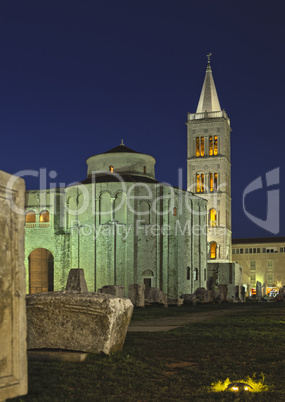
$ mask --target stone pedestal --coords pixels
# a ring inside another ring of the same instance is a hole
[[[85,270],[77,268],[79,269],[71,269],[68,276],[66,288],[67,291],[69,291],[88,292],[88,290],[86,282],[84,275],[84,271]]]
[[[27,363],[26,330],[25,287],[24,246],[24,222],[25,216],[24,207],[25,185],[23,180],[0,171],[0,401],[11,398],[23,395],[27,393]],[[10,186],[11,181],[16,182]]]

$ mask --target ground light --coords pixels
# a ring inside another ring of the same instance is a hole
[[[264,384],[264,377],[262,373],[261,375],[261,380],[259,380],[255,379],[255,375],[254,374],[252,378],[250,377],[237,381],[231,381],[228,377],[224,382],[220,381],[216,382],[218,383],[212,383],[211,388],[212,391],[217,392],[221,392],[225,391],[232,392],[251,392],[255,393],[267,391],[268,387]]]

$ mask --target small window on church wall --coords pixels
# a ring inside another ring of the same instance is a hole
[[[200,137],[196,137],[196,157],[199,157],[200,155],[200,146],[199,141],[200,143],[199,138]]]
[[[201,174],[201,193],[204,193],[204,174]]]
[[[217,244],[216,242],[212,242],[210,246],[210,258],[212,259],[216,259],[216,254]]]
[[[210,212],[210,227],[216,227],[217,225],[217,213],[215,209],[211,209]]]
[[[214,138],[214,155],[217,155],[218,153],[218,138],[216,135]]]
[[[204,156],[204,137],[201,137],[201,156]]]
[[[196,192],[199,193],[201,189],[201,181],[200,176],[198,173],[196,176]]]
[[[175,206],[173,209],[173,216],[177,216],[177,209]]]
[[[213,138],[211,135],[209,138],[209,156],[212,156],[213,154]]]
[[[193,280],[196,281],[198,280],[198,270],[196,267],[194,270],[193,276]]]
[[[218,177],[217,173],[214,173],[214,191],[217,191]]]
[[[27,211],[26,218],[26,223],[31,224],[35,223],[36,221],[36,215],[34,211],[29,211],[28,213]]]
[[[113,172],[114,168],[113,170],[113,165],[110,165],[109,167],[109,171],[112,172]]]
[[[190,280],[190,267],[187,267],[187,280]]]
[[[146,166],[144,166],[143,169],[143,174],[146,174]]]

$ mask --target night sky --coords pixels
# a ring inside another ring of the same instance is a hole
[[[211,65],[220,103],[231,119],[232,135],[232,208],[233,237],[267,237],[273,234],[258,227],[245,216],[242,207],[242,194],[249,182],[280,166],[280,206],[284,205],[285,192],[283,178],[285,169],[284,150],[284,98],[285,90],[283,74],[285,69],[284,41],[285,35],[283,1],[211,0],[207,1],[175,0],[130,1],[59,0],[55,1],[9,0],[0,3],[0,131],[2,140],[0,169],[15,174],[23,169],[57,171],[57,177],[51,181],[69,184],[86,178],[86,159],[119,145],[122,137],[126,146],[139,152],[151,154],[156,158],[156,176],[158,180],[178,186],[178,168],[183,168],[186,189],[186,113],[196,111],[207,64],[206,54],[212,51]],[[247,210],[265,220],[267,205],[265,191],[258,190],[247,198]],[[28,190],[39,188],[38,179],[25,177]],[[285,214],[280,216],[280,237],[285,235]]]

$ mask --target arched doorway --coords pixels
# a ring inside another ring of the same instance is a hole
[[[46,292],[54,290],[54,261],[53,256],[49,250],[43,248],[39,248],[34,250],[30,253],[29,260],[29,293],[39,293]]]

